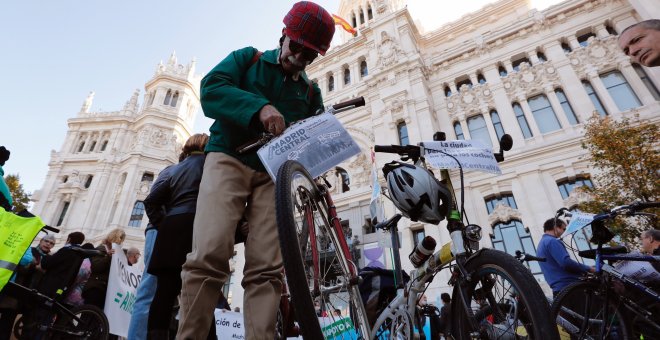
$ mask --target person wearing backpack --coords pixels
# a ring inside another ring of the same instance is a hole
[[[302,1],[295,4],[283,19],[284,26],[279,48],[261,53],[252,47],[236,50],[219,63],[201,82],[201,105],[205,115],[215,120],[210,129],[210,138],[205,150],[207,154],[201,182],[193,231],[193,246],[182,268],[181,315],[177,339],[203,339],[213,320],[213,309],[224,284],[230,276],[229,259],[233,256],[235,231],[240,219],[245,216],[251,227],[246,243],[245,254],[246,261],[242,285],[245,289],[244,300],[246,339],[272,339],[275,334],[275,327],[282,286],[282,262],[275,219],[275,186],[255,152],[240,154],[235,149],[265,132],[279,136],[285,129],[287,124],[312,116],[323,107],[320,89],[308,79],[304,70],[319,54],[325,55],[336,29],[332,16],[318,4]]]

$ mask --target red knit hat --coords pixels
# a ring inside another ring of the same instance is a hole
[[[293,5],[292,9],[288,12],[283,21],[285,25],[285,34],[293,41],[303,45],[318,52],[322,55],[325,55],[335,31],[335,24],[331,15],[322,7],[312,2],[305,1],[301,1]]]

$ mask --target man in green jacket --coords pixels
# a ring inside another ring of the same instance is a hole
[[[177,339],[205,339],[213,318],[213,311],[224,283],[230,276],[229,260],[233,255],[235,230],[241,217],[245,216],[250,226],[249,234],[245,245],[245,266],[242,284],[245,290],[243,307],[246,339],[274,339],[277,310],[281,293],[281,272],[282,262],[275,219],[274,184],[255,153],[238,154],[235,149],[265,131],[279,136],[285,129],[287,124],[310,116],[323,108],[320,90],[307,79],[304,69],[320,54],[326,54],[335,30],[333,18],[325,9],[311,2],[302,1],[295,4],[283,20],[285,25],[278,49],[266,51],[262,54],[250,47],[234,51],[217,65],[201,82],[201,103],[205,116],[215,119],[206,149],[207,154],[198,199],[194,230],[192,252],[188,254],[182,273],[181,312]]]

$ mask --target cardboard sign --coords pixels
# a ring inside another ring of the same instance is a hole
[[[131,316],[136,298],[136,292],[142,277],[143,269],[137,265],[129,266],[127,259],[120,245],[113,244],[113,248],[115,252],[112,256],[111,264],[108,281],[104,311],[108,319],[110,328],[110,333],[123,337],[127,337]]]
[[[336,166],[345,160],[359,153],[359,147],[333,114],[321,114],[296,123],[285,130],[283,134],[274,139],[259,149],[258,155],[272,179],[276,181],[277,172],[282,164],[288,160],[295,160],[301,163],[313,177],[317,177]]]
[[[441,169],[458,169],[459,166],[456,160],[446,154],[453,156],[459,161],[464,171],[481,171],[501,175],[501,171],[494,157],[492,149],[475,140],[453,140],[451,141],[434,141],[420,143],[424,148],[425,158],[432,166]]]

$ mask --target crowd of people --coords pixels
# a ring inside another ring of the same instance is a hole
[[[229,260],[233,255],[237,225],[249,229],[245,240],[244,301],[243,305],[246,339],[273,338],[282,285],[282,261],[275,222],[274,184],[255,153],[239,154],[236,148],[265,132],[279,136],[290,123],[314,114],[324,107],[319,87],[307,78],[304,68],[328,50],[335,30],[333,18],[324,8],[312,2],[302,1],[295,4],[286,15],[278,48],[262,52],[250,47],[234,51],[217,65],[201,82],[201,103],[205,115],[214,120],[209,134],[194,134],[185,144],[178,163],[162,170],[144,202],[149,221],[144,250],[145,271],[138,289],[129,329],[128,339],[169,339],[171,314],[179,296],[180,317],[177,339],[215,339],[214,309],[219,305],[230,309],[220,291],[230,275]],[[56,239],[51,235],[42,236],[38,245],[27,250],[19,263],[12,280],[53,297],[59,294],[70,305],[92,304],[103,310],[114,244],[123,245],[126,235],[120,228],[109,232],[98,246],[86,243],[83,232],[72,232],[58,251],[52,252]],[[565,229],[565,223],[552,219],[544,225],[545,233],[538,247],[538,254],[549,259],[540,266],[555,295],[582,273],[594,270],[571,259],[558,238]],[[626,29],[619,38],[619,45],[635,62],[650,67],[660,65],[660,20],[649,20]],[[21,302],[8,295],[0,295],[0,340],[8,339]],[[424,301],[420,305],[421,310],[431,310],[437,322],[432,323],[434,337],[449,333],[450,317],[450,296],[444,292],[442,308],[433,310]],[[658,255],[660,241],[658,230],[642,234],[643,250]],[[0,206],[6,211],[11,211],[12,199],[4,181],[0,181]],[[103,255],[86,259],[71,250],[76,247],[98,250]],[[129,248],[125,250],[129,264],[135,264],[141,256],[139,249]],[[9,151],[0,146],[0,176],[4,175],[2,167],[9,156]]]

